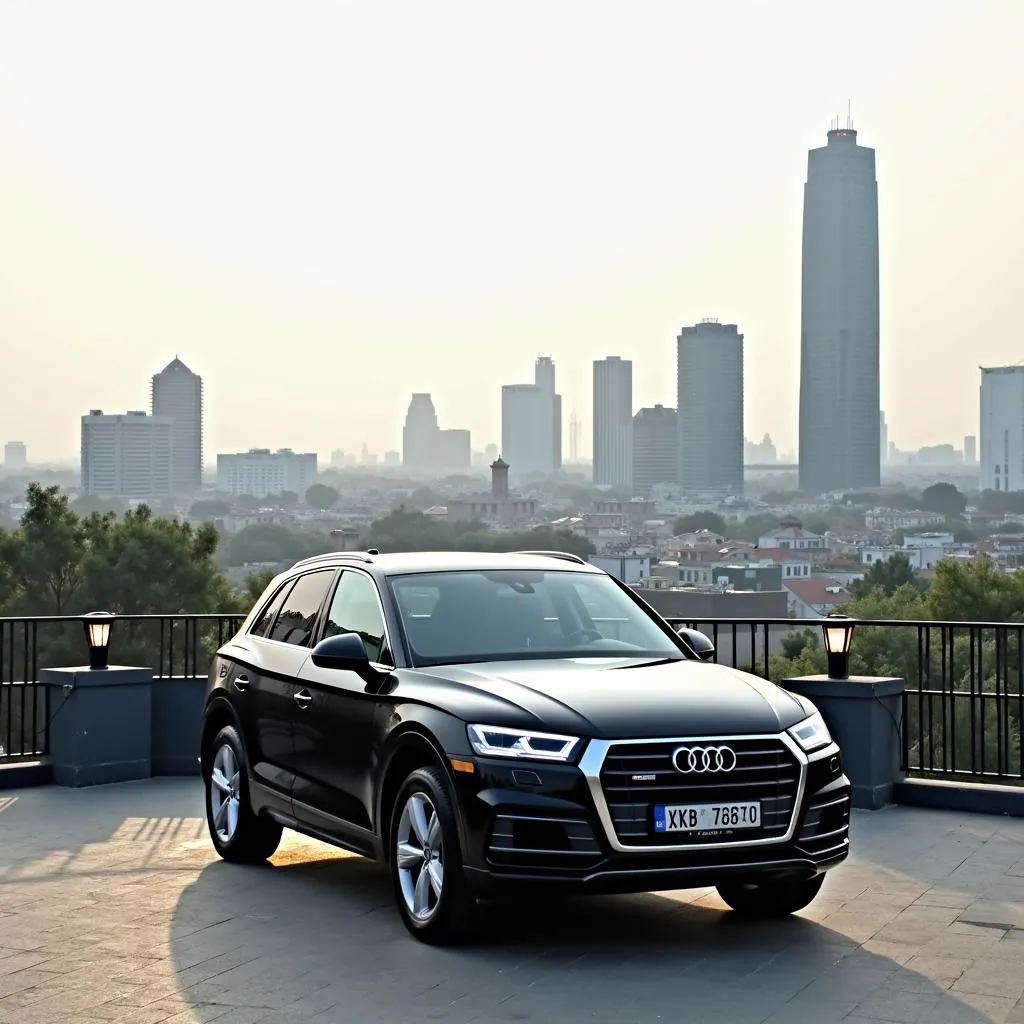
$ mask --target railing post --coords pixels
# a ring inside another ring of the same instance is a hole
[[[838,680],[823,676],[806,676],[786,680],[781,684],[785,689],[810,699],[820,712],[833,738],[840,746],[845,771],[852,783],[852,807],[875,810],[893,802],[894,787],[902,778],[902,728],[904,680],[895,678],[854,677]]]
[[[91,670],[85,667],[42,669],[39,680],[48,689],[49,725],[49,753],[54,783],[75,787],[149,778],[151,774],[152,704],[152,670],[148,668],[112,666],[103,670]]]

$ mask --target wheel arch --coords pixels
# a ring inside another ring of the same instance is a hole
[[[375,814],[383,861],[390,861],[390,832],[394,804],[402,783],[416,769],[429,767],[439,769],[448,782],[461,842],[464,841],[464,827],[453,772],[447,756],[434,735],[422,723],[410,723],[397,735],[393,736],[388,753],[382,764],[375,804]]]
[[[215,737],[226,726],[232,726],[237,730],[244,745],[240,722],[234,709],[228,700],[223,697],[215,696],[208,704],[204,711],[203,722],[200,739],[200,762],[201,770],[204,774],[209,765],[210,748]]]

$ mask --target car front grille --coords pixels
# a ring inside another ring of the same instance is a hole
[[[621,844],[632,847],[696,846],[782,839],[789,831],[798,794],[802,766],[781,738],[765,738],[620,742],[610,744],[600,772],[600,782],[616,837]],[[684,805],[761,802],[761,827],[708,834],[654,831],[654,808],[658,805]],[[700,768],[684,775],[673,765],[673,754],[680,746],[703,747],[728,746],[735,754],[735,767],[730,771],[705,771]]]

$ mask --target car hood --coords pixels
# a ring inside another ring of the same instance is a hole
[[[433,704],[471,723],[525,727],[605,739],[724,734],[775,733],[794,725],[809,713],[809,708],[795,696],[761,678],[725,666],[693,661],[657,662],[617,658],[582,658],[553,661],[509,661],[400,671],[399,695]]]

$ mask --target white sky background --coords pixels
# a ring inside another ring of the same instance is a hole
[[[902,448],[960,440],[977,429],[979,365],[1024,360],[1018,300],[1024,275],[1024,1],[830,0],[446,2],[151,2],[0,0],[0,440],[24,439],[33,459],[75,457],[83,411],[148,408],[148,378],[177,354],[207,381],[207,454],[262,445],[320,451],[397,448],[410,392],[431,391],[443,426],[469,427],[477,449],[500,437],[500,383],[531,380],[536,354],[555,358],[567,427],[573,409],[581,419],[580,453],[590,456],[591,360],[615,353],[634,360],[634,405],[675,404],[675,334],[705,315],[738,323],[746,338],[746,435],[794,448],[797,442],[801,203],[807,156],[851,98],[860,143],[877,148],[882,259],[882,398],[892,438]]]

